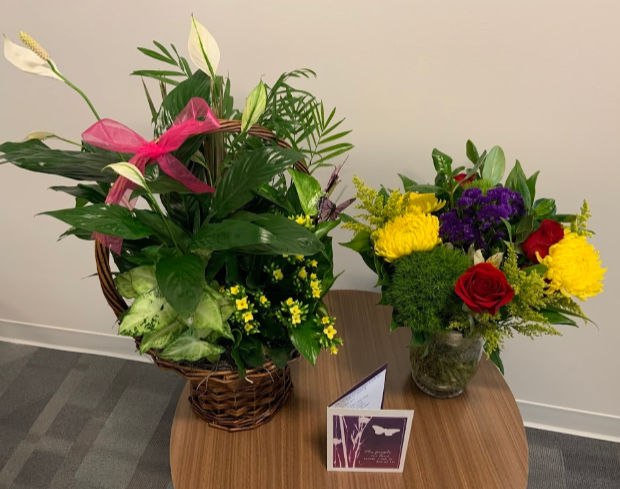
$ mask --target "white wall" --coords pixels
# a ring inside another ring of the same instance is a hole
[[[565,337],[509,341],[505,353],[507,377],[517,399],[620,417],[619,357],[620,335],[614,305],[620,291],[620,261],[616,253],[618,164],[620,149],[620,32],[617,28],[620,5],[612,0],[574,1],[527,0],[511,2],[493,0],[403,1],[362,2],[353,0],[192,2],[187,0],[97,1],[62,0],[50,2],[4,0],[0,8],[1,30],[16,41],[18,29],[27,30],[47,48],[61,70],[89,94],[99,111],[148,135],[148,113],[138,79],[126,76],[131,70],[152,66],[134,47],[148,45],[152,39],[175,43],[184,52],[191,11],[209,27],[222,49],[221,73],[230,72],[240,102],[262,74],[269,83],[282,71],[299,67],[313,67],[320,79],[307,85],[348,118],[356,146],[342,174],[348,183],[355,172],[371,183],[396,186],[398,171],[423,181],[432,178],[431,150],[436,146],[464,162],[464,142],[470,137],[481,147],[502,144],[509,159],[519,158],[528,174],[540,168],[539,193],[557,198],[561,211],[576,212],[583,196],[589,198],[594,214],[591,224],[599,232],[594,240],[608,269],[605,294],[586,303],[585,309],[599,327],[567,328]],[[55,242],[65,226],[47,217],[33,217],[37,212],[72,205],[70,198],[45,189],[61,179],[0,167],[1,290],[0,303],[0,336],[16,334],[15,322],[34,323],[101,333],[112,333],[115,319],[104,303],[95,278],[83,278],[95,272],[91,246],[73,239]],[[88,110],[78,97],[59,82],[24,74],[0,62],[0,140],[19,139],[34,130],[49,130],[75,139],[93,120]],[[372,288],[373,277],[354,253],[338,248],[337,265],[348,272],[337,282],[340,288]],[[605,429],[620,430],[619,418],[603,417]],[[555,423],[546,415],[530,421]]]

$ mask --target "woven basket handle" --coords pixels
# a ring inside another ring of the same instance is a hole
[[[108,248],[97,241],[95,243],[95,257],[98,277],[100,282],[101,288],[108,304],[112,309],[117,318],[121,316],[128,308],[127,304],[116,288],[110,266]],[[247,133],[268,141],[275,141],[278,146],[285,148],[290,148],[290,145],[283,141],[276,138],[275,134],[270,130],[258,125],[253,125]],[[214,132],[237,133],[241,132],[241,120],[225,120],[219,119],[220,129]],[[308,166],[303,161],[299,161],[294,164],[296,170],[309,174]]]

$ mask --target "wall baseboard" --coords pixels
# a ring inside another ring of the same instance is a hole
[[[616,442],[620,442],[620,416],[575,409],[523,400],[516,400],[526,427],[563,433],[572,435]]]
[[[107,356],[150,363],[150,358],[141,356],[137,352],[134,341],[130,338],[117,335],[84,331],[39,324],[0,319],[0,341],[23,344],[61,350]]]
[[[22,344],[75,352],[101,355],[150,363],[150,358],[138,355],[133,339],[116,335],[83,331],[38,324],[13,321],[0,319],[0,341]],[[620,442],[620,417],[606,414],[575,409],[523,400],[517,401],[524,423],[527,427],[616,442]]]

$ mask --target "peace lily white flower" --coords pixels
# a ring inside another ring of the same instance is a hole
[[[22,41],[27,47],[20,46],[13,42],[3,35],[4,39],[4,56],[9,62],[19,69],[25,72],[57,79],[62,80],[58,73],[54,72],[52,68],[53,62],[44,48],[30,36],[24,32],[20,32],[20,37]]]
[[[206,74],[214,79],[220,60],[220,52],[219,47],[216,41],[206,28],[195,19],[192,14],[191,19],[190,33],[188,41],[188,47],[189,57],[196,66]]]

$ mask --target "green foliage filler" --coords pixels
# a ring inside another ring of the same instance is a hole
[[[405,325],[410,327],[415,331],[439,331],[444,330],[450,319],[461,307],[461,302],[454,291],[454,285],[458,277],[464,273],[470,265],[467,257],[462,251],[446,246],[438,246],[429,251],[417,252],[401,258],[394,262],[394,271],[390,286],[384,289],[384,301],[392,305],[394,309],[394,321],[399,325]]]

